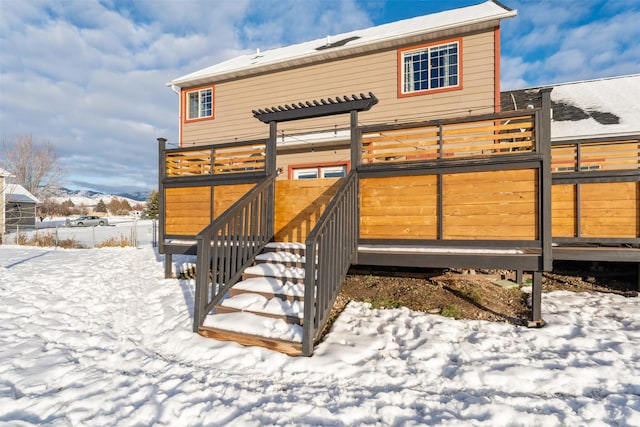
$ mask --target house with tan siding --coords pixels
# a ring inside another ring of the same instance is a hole
[[[178,148],[167,148],[166,140],[159,137],[159,250],[165,257],[165,275],[174,275],[173,254],[197,255],[193,330],[207,337],[272,348],[293,355],[311,355],[323,331],[342,282],[351,265],[513,269],[520,282],[524,271],[532,274],[531,328],[544,326],[541,311],[542,272],[553,269],[552,217],[551,104],[548,88],[538,89],[539,107],[500,111],[500,21],[515,17],[517,12],[494,0],[478,4],[269,50],[256,50],[175,79],[168,83],[177,94],[180,129]]]
[[[373,92],[379,101],[375,108],[358,116],[360,124],[396,123],[493,113],[499,110],[500,52],[500,20],[515,16],[516,12],[496,2],[490,1],[477,5],[414,18],[266,51],[254,51],[173,80],[169,84],[180,91],[180,146],[185,147],[229,141],[264,138],[268,136],[268,128],[255,119],[251,112],[258,107],[304,102],[315,99]],[[349,168],[349,117],[339,116],[298,121],[279,126],[277,167],[281,172],[280,179],[313,173],[334,175]]]

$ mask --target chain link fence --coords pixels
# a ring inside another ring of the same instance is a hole
[[[110,225],[106,226],[72,227],[67,227],[63,221],[50,221],[37,224],[36,228],[17,227],[13,230],[9,230],[0,236],[0,243],[5,244],[30,245],[45,246],[94,248],[108,246],[129,246],[138,247],[149,246],[156,247],[158,240],[158,229],[157,220],[123,219],[110,219]]]

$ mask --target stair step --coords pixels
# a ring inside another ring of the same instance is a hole
[[[290,252],[282,251],[278,251],[276,252],[264,252],[256,256],[256,261],[264,263],[277,263],[282,264],[288,267],[304,267],[305,257],[302,255]]]
[[[304,301],[304,286],[300,284],[291,282],[287,282],[271,277],[255,277],[236,283],[230,290],[230,295],[233,296],[243,293],[253,293],[261,295],[267,298],[276,298],[285,299],[291,301]]]
[[[205,319],[203,325],[198,329],[201,335],[219,340],[234,341],[244,345],[256,345],[296,356],[302,354],[302,326],[294,324],[289,324],[280,319],[264,317],[244,312],[237,312],[233,313],[209,315]]]
[[[255,277],[271,277],[295,283],[304,283],[305,269],[300,267],[288,267],[282,264],[262,263],[246,268],[243,273],[243,280]]]
[[[292,242],[271,242],[267,243],[264,249],[264,252],[281,252],[283,251],[300,255],[304,255],[306,246],[302,243]]]
[[[227,313],[241,311],[274,318],[279,318],[289,323],[302,324],[304,315],[304,303],[301,301],[290,301],[277,298],[267,298],[258,294],[243,293],[223,300],[220,304],[216,306],[216,313]]]

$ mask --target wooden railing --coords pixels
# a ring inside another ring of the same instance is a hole
[[[241,277],[243,270],[251,264],[256,256],[273,237],[274,195],[275,175],[271,175],[262,181],[198,234],[197,239],[196,291],[195,295],[193,328],[196,333],[207,315]]]
[[[182,177],[204,175],[231,174],[252,171],[265,171],[266,141],[246,141],[241,142],[165,150],[165,173],[167,178]]]
[[[362,136],[362,163],[381,163],[450,158],[469,158],[535,151],[535,113],[525,114],[521,112],[516,114],[506,114],[484,118],[431,122],[412,127],[367,127]]]
[[[640,137],[617,140],[579,140],[563,142],[554,142],[551,151],[553,179],[552,196],[553,239],[557,243],[584,244],[633,245],[640,243]]]
[[[636,170],[640,169],[640,140],[636,139],[632,140],[593,142],[586,143],[577,141],[564,144],[555,144],[552,148],[552,171],[555,173],[579,172],[600,170],[601,171],[626,170]]]
[[[312,354],[315,341],[320,335],[329,318],[330,313],[348,270],[356,255],[359,236],[359,181],[355,168],[345,179],[338,190],[335,196],[322,215],[306,240],[305,265],[305,280],[303,340],[303,354],[308,355]]]

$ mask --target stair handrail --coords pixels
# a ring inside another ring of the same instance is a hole
[[[256,255],[260,253],[267,243],[272,240],[274,234],[275,174],[271,174],[259,183],[200,232],[197,237],[196,286],[194,301],[194,313],[193,330],[197,333],[207,315],[241,277],[244,269],[253,263]]]
[[[303,355],[310,356],[313,352],[314,345],[329,319],[330,312],[351,264],[356,261],[359,236],[359,181],[356,169],[352,169],[306,239],[305,244],[305,276],[304,315],[302,349]]]

